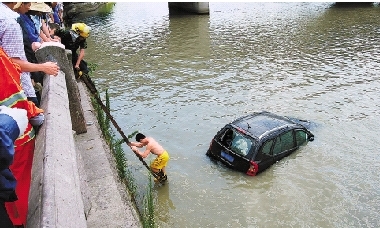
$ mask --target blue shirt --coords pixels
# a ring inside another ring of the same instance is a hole
[[[55,24],[59,24],[60,26],[61,22],[60,19],[58,15],[59,7],[59,5],[56,5],[53,9],[53,14],[54,22]]]
[[[19,134],[19,129],[16,122],[13,118],[6,114],[0,114],[0,174],[0,200],[5,201],[12,201],[16,200],[15,195],[16,180],[9,168],[13,161],[15,151],[14,150],[14,142],[17,138]]]
[[[34,23],[30,16],[25,14],[20,14],[20,19],[22,22],[20,24],[25,32],[26,32],[30,43],[37,42],[41,42],[40,33],[36,28]]]

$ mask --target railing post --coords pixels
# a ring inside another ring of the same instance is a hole
[[[80,100],[80,94],[71,63],[71,59],[68,59],[67,54],[65,50],[58,46],[46,46],[48,47],[41,48],[36,51],[36,57],[39,62],[55,61],[59,64],[60,70],[64,73],[69,99],[69,107],[73,130],[78,134],[85,133],[87,132],[87,128],[85,118],[84,120],[84,115]]]

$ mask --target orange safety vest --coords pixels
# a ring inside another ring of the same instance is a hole
[[[0,103],[0,104],[8,107],[25,109],[27,112],[28,119],[34,117],[43,112],[43,110],[35,106],[33,102],[27,100],[27,98],[21,86],[20,77],[21,70],[20,66],[12,61],[3,50],[0,46]],[[29,123],[23,135],[18,138],[15,142],[15,146],[22,145],[27,142],[31,140],[35,137],[35,132],[31,124]]]

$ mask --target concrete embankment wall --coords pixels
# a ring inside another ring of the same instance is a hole
[[[58,76],[45,75],[42,94],[41,105],[45,115],[45,121],[37,133],[32,172],[32,180],[30,192],[27,227],[63,227],[67,228],[76,227],[141,227],[141,225],[137,211],[129,195],[121,184],[116,174],[113,157],[103,140],[85,87],[81,82],[76,80],[72,68],[69,52],[58,46],[47,46],[37,50],[36,56],[39,62],[56,61],[61,70]]]

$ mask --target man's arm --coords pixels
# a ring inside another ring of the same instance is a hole
[[[130,142],[129,141],[128,146],[133,146],[141,148],[143,147],[143,144],[139,142]]]
[[[134,146],[131,146],[132,151],[134,152],[143,158],[146,158],[148,156],[150,152],[150,148],[148,148],[148,146],[144,152],[140,152],[138,148]]]
[[[40,38],[41,38],[43,42],[49,42],[51,41],[49,36],[45,35],[47,34],[45,33],[49,31],[46,31],[46,24],[45,26],[43,25],[44,23],[43,21],[40,31]]]
[[[85,55],[85,49],[80,49],[80,50],[77,61],[75,65],[75,69],[79,69],[79,66],[82,59],[83,61],[83,59]]]
[[[22,60],[19,58],[11,58],[12,61],[20,66],[22,71],[25,72],[34,72],[41,71],[49,75],[54,75],[54,76],[58,75],[59,67],[56,63],[52,62],[47,62],[38,64],[36,63],[31,63],[27,61],[23,60]]]

